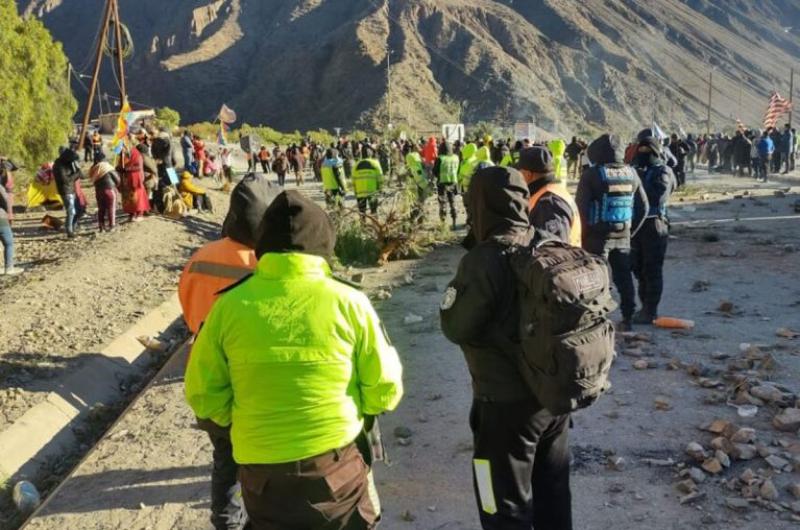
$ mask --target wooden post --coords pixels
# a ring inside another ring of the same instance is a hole
[[[126,83],[125,79],[122,36],[122,29],[118,5],[118,0],[111,0],[113,3],[113,11],[115,31],[116,47],[116,55],[120,88],[120,93],[123,105],[127,98]]]
[[[791,129],[793,114],[793,95],[794,87],[793,89],[794,75],[794,68],[792,68],[790,72],[790,77],[789,100],[790,106],[788,122]]]
[[[106,41],[109,22],[111,14],[111,5],[114,0],[107,0],[105,5],[101,33],[98,40],[95,58],[95,64],[86,107],[83,119],[81,131],[79,139],[79,149],[83,147],[85,140],[91,112],[97,87],[102,58],[103,48]]]

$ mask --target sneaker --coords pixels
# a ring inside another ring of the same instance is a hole
[[[25,270],[25,269],[17,267],[13,267],[9,269],[5,269],[4,274],[8,276],[12,276],[22,274]]]

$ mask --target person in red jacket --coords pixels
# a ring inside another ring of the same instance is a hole
[[[146,189],[144,185],[144,173],[143,158],[140,152],[134,147],[124,147],[123,154],[124,167],[121,168],[121,190],[123,209],[126,213],[130,215],[130,221],[137,222],[143,220],[143,215],[151,210]]]

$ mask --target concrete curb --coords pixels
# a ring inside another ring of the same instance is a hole
[[[173,295],[160,306],[145,316],[111,343],[97,356],[88,360],[80,369],[59,382],[56,390],[50,392],[44,400],[30,409],[0,434],[0,477],[33,476],[47,459],[61,454],[64,449],[76,443],[76,437],[71,427],[84,418],[96,403],[111,404],[123,398],[125,393],[120,389],[120,382],[142,371],[150,359],[150,355],[136,338],[142,335],[156,335],[174,323],[182,314],[177,295]]]

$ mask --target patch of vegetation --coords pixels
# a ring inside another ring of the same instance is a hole
[[[174,133],[175,129],[180,125],[180,114],[174,109],[167,107],[162,107],[155,110],[156,120],[159,127]]]
[[[0,84],[0,152],[30,169],[56,157],[59,145],[65,145],[72,130],[72,117],[77,109],[77,103],[71,92],[67,72],[67,60],[60,43],[55,42],[43,24],[35,17],[21,18],[13,0],[0,0],[0,70],[2,77]]]

